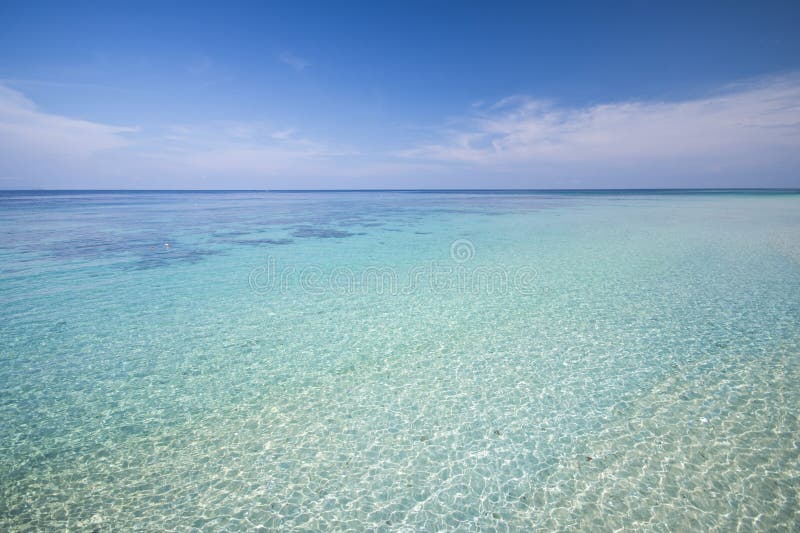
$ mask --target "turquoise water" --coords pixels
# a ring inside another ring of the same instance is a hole
[[[0,193],[0,529],[118,530],[125,529],[469,530],[796,530],[800,525],[800,193],[699,193],[194,193]]]

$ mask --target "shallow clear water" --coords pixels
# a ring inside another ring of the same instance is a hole
[[[752,193],[493,193],[164,193],[26,194],[0,193],[0,529],[11,529],[325,529],[507,529],[798,530],[800,523],[800,195]]]

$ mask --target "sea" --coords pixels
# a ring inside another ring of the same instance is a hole
[[[9,531],[229,530],[336,531],[799,531],[800,516],[800,190],[748,190],[425,191],[0,191],[0,530]]]

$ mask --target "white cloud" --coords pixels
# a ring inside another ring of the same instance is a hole
[[[41,111],[21,93],[0,85],[0,147],[1,153],[26,154],[34,154],[39,157],[51,155],[73,158],[86,158],[98,153],[123,147],[129,145],[130,141],[126,134],[136,133],[137,128],[101,124],[84,120],[70,118]]]
[[[297,71],[301,71],[310,66],[311,64],[309,61],[290,52],[286,51],[281,53],[278,57],[279,61],[289,66]]]
[[[110,125],[44,112],[20,92],[0,85],[0,176],[13,176],[0,181],[0,187],[25,183],[29,186],[112,187],[138,186],[169,187],[176,183],[189,187],[202,185],[203,176],[216,181],[205,186],[228,186],[235,180],[241,180],[238,186],[252,186],[261,180],[284,176],[323,175],[334,159],[357,156],[356,150],[307,138],[294,128],[277,128],[257,122],[215,121],[200,124],[140,127]]]
[[[438,140],[399,153],[405,158],[463,165],[476,169],[533,170],[540,168],[552,173],[591,169],[594,174],[622,168],[641,169],[643,165],[657,164],[692,173],[718,166],[739,165],[743,159],[749,159],[755,168],[790,159],[799,160],[800,148],[800,77],[789,76],[730,86],[715,94],[696,99],[673,102],[628,101],[580,107],[567,107],[523,96],[506,98],[489,107],[478,106],[466,117],[452,121],[450,126],[441,130]]]

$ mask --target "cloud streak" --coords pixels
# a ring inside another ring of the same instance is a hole
[[[0,186],[31,187],[121,187],[140,186],[153,187],[242,186],[271,186],[274,178],[294,178],[306,175],[323,175],[333,160],[355,155],[354,149],[307,138],[293,128],[273,128],[258,122],[215,121],[202,124],[142,127],[120,126],[67,117],[43,111],[21,93],[0,85]]]
[[[322,168],[326,162],[356,154],[353,150],[300,136],[294,129],[272,129],[262,124],[227,122],[207,125],[174,127],[169,128],[170,134],[158,137],[170,140],[155,146],[148,152],[151,159],[163,162],[176,171],[217,176],[223,179],[227,176],[265,177],[272,176],[296,176],[317,168]]]
[[[437,140],[398,152],[402,157],[458,165],[475,169],[527,170],[530,174],[540,169],[573,173],[593,168],[595,173],[626,168],[639,171],[656,165],[690,173],[739,165],[747,160],[755,167],[770,167],[799,159],[800,147],[800,77],[791,76],[735,85],[703,98],[673,102],[632,101],[579,107],[563,107],[548,101],[519,96],[504,99],[491,106],[478,105],[471,114],[451,121],[449,125],[440,129]]]
[[[18,154],[56,155],[60,157],[79,158],[87,158],[104,151],[121,148],[131,144],[128,135],[136,132],[138,128],[132,127],[106,125],[84,120],[70,118],[40,111],[35,104],[20,93],[0,85],[0,147],[3,152]]]

